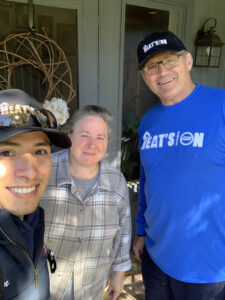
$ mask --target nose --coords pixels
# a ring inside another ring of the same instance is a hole
[[[21,155],[17,162],[16,171],[16,176],[24,178],[27,180],[32,180],[36,177],[37,173],[37,168],[38,166],[35,158],[30,154],[24,154],[22,157]]]
[[[158,73],[161,74],[167,71],[167,70],[161,61],[158,65]]]
[[[88,146],[90,147],[94,147],[95,146],[95,142],[93,137],[89,136],[88,139]]]

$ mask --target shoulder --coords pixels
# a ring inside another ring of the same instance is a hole
[[[60,160],[64,160],[67,159],[68,155],[68,151],[69,151],[68,149],[64,149],[56,152],[53,152],[51,155],[51,159],[52,163],[53,163],[57,164]]]
[[[68,160],[68,155],[69,151],[68,149],[64,149],[64,150],[59,151],[51,154],[51,163],[52,167],[51,174],[49,179],[49,183],[54,182],[57,180],[57,177],[61,178],[61,174],[59,174],[67,168]]]
[[[197,84],[198,90],[200,93],[209,98],[209,97],[213,96],[214,97],[225,98],[225,89],[212,87],[208,86],[201,85]]]
[[[210,113],[212,114],[213,112],[218,113],[222,111],[224,115],[225,111],[225,89],[218,88],[200,85],[197,85],[198,89],[195,95],[197,99],[198,97],[198,101],[195,101],[196,107],[202,108],[202,107]]]
[[[159,102],[150,109],[144,114],[142,118],[139,126],[139,130],[144,126],[150,122],[151,122],[151,121],[156,115],[156,118],[159,112],[160,114],[160,111],[161,103]]]
[[[127,184],[125,179],[124,176],[120,170],[113,166],[108,162],[106,160],[102,160],[100,164],[100,184],[111,190],[119,193],[123,193],[125,192],[127,188]]]
[[[101,175],[105,175],[111,177],[120,178],[124,178],[124,177],[121,171],[117,168],[111,165],[108,161],[104,160],[102,160],[100,164],[100,173]]]

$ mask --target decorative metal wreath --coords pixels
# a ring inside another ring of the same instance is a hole
[[[16,68],[25,65],[29,65],[41,72],[43,76],[45,85],[47,84],[47,93],[42,102],[53,97],[60,98],[66,101],[67,104],[77,95],[73,88],[71,70],[66,57],[63,51],[56,42],[47,36],[43,29],[44,34],[36,33],[21,33],[8,35],[0,44],[0,89],[7,89],[12,88],[12,74]]]

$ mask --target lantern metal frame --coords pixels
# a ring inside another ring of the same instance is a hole
[[[220,64],[220,61],[222,52],[222,48],[224,44],[216,33],[215,28],[217,24],[217,22],[215,18],[207,18],[202,27],[198,32],[196,36],[195,44],[196,46],[196,51],[195,55],[194,66],[199,67],[207,67],[218,68]],[[212,20],[214,21],[214,26],[211,26],[208,31],[205,31],[205,27],[207,23]]]

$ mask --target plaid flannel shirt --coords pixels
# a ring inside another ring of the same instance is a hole
[[[131,230],[129,195],[125,179],[120,171],[113,167],[105,161],[100,161],[100,173],[97,182],[87,197],[82,201],[77,191],[73,180],[69,172],[68,157],[68,149],[52,154],[52,171],[48,186],[41,200],[41,205],[45,210],[45,240],[47,247],[53,251],[57,262],[57,268],[56,272],[50,275],[50,280],[52,299],[62,299],[68,285],[71,279],[74,274],[74,295],[76,300],[99,300],[107,283],[111,266],[116,270],[125,265],[129,271],[131,265],[129,253],[130,252]]]

